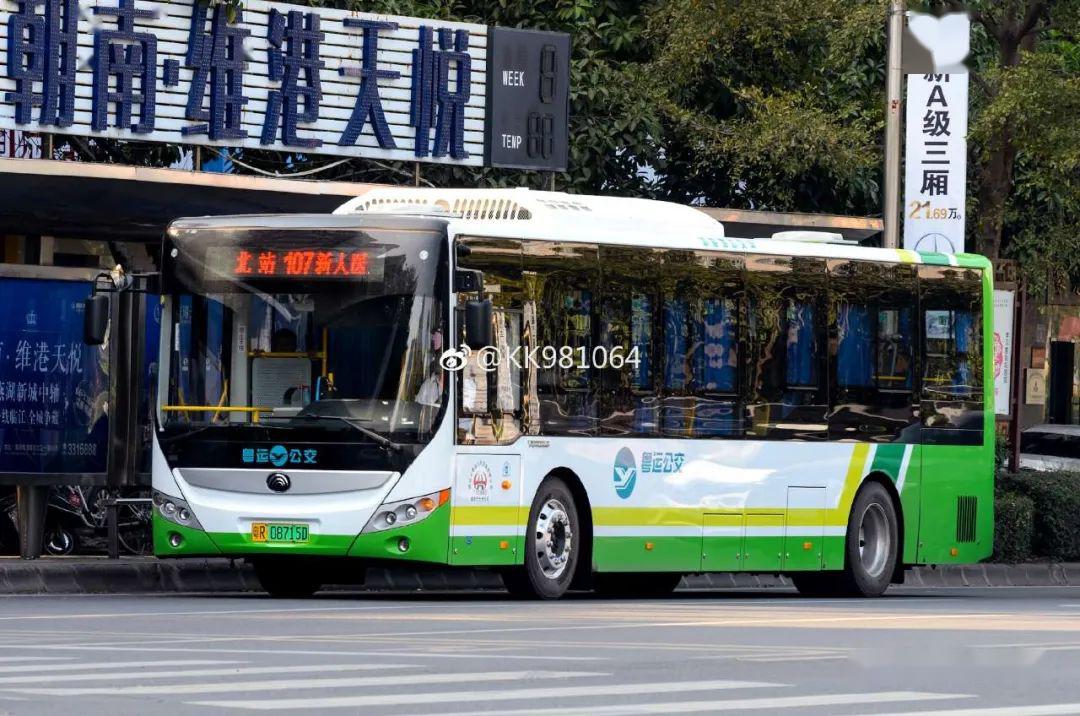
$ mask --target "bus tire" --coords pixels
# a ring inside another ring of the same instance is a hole
[[[523,565],[503,572],[503,581],[508,591],[516,597],[534,599],[558,599],[567,591],[575,573],[581,547],[580,543],[581,527],[573,496],[562,479],[548,476],[541,484],[531,506],[528,522],[528,530],[525,536]]]
[[[639,597],[661,597],[670,595],[679,586],[683,575],[679,573],[599,573],[594,575],[593,580],[594,591],[601,596],[630,598]]]
[[[845,590],[853,596],[870,597],[880,597],[889,587],[897,561],[899,546],[899,531],[896,507],[889,492],[877,482],[867,482],[857,494],[852,506],[847,531],[844,579]]]
[[[314,569],[300,561],[292,561],[259,559],[253,561],[254,571],[263,589],[273,598],[310,598],[322,585],[321,579]]]

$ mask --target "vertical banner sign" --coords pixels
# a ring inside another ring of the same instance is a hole
[[[106,349],[83,344],[83,301],[89,294],[89,283],[6,278],[0,281],[0,303],[5,309],[0,315],[0,473],[43,474],[106,472],[108,428],[107,406],[109,387]]]
[[[957,253],[964,252],[966,183],[966,141],[968,118],[968,75],[962,62],[968,51],[970,40],[970,19],[966,14],[956,13],[938,17],[908,12],[908,34],[912,42],[905,42],[904,65],[908,68],[906,108],[904,233],[903,244],[905,249],[928,252]],[[929,71],[911,74],[917,65]]]
[[[1010,414],[1011,381],[1014,317],[1014,291],[993,290],[993,357],[995,414],[1008,417]]]
[[[905,161],[904,248],[917,251],[955,253],[964,252],[966,181],[966,145],[968,102],[968,74],[928,74],[908,76]]]

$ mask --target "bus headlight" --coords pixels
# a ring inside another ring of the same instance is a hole
[[[364,533],[376,532],[396,527],[407,526],[421,521],[433,513],[436,509],[449,501],[451,491],[447,489],[436,493],[397,502],[386,503],[379,507],[363,529]]]
[[[167,521],[181,526],[199,530],[203,529],[201,525],[188,504],[183,500],[155,491],[153,495],[153,502],[156,513]]]

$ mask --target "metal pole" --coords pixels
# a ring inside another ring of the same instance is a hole
[[[903,81],[902,58],[902,40],[906,10],[904,0],[890,0],[888,23],[888,43],[886,81],[887,101],[885,143],[884,197],[884,248],[899,248],[900,224],[901,121]]]
[[[107,504],[107,546],[109,559],[119,559],[119,554],[118,508],[118,505],[115,497],[111,497]]]
[[[17,517],[20,547],[20,554],[23,559],[35,559],[41,556],[42,550],[48,490],[48,486],[24,484],[17,486]]]

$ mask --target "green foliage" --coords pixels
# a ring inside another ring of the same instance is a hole
[[[1015,495],[1029,498],[1033,504],[1032,535],[1032,554],[1036,557],[1059,561],[1071,561],[1080,560],[1080,473],[1023,471],[1018,474],[999,478],[998,486],[1000,495]]]
[[[1025,495],[1014,492],[1002,492],[995,497],[995,521],[993,561],[1011,563],[1029,561],[1032,556],[1034,501]]]
[[[648,66],[667,131],[663,139],[666,162],[658,190],[670,199],[755,208],[878,214],[884,99],[885,2],[874,0],[780,0],[764,3],[748,0],[669,0],[657,3],[648,17],[648,36],[655,54]]]

